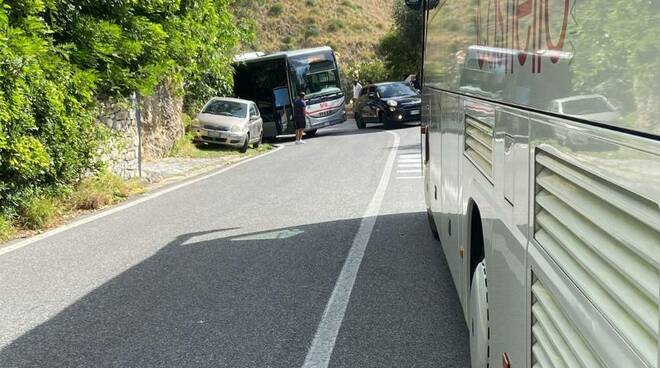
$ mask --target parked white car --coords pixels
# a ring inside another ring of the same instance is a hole
[[[195,143],[207,143],[238,147],[241,152],[246,152],[251,143],[255,149],[261,144],[263,136],[263,121],[257,105],[253,101],[223,97],[217,97],[211,99],[202,109],[191,127]]]
[[[617,109],[609,102],[605,96],[599,95],[580,95],[553,100],[548,107],[550,111],[561,114],[568,115],[599,122],[612,123],[616,123],[621,119],[621,115]]]

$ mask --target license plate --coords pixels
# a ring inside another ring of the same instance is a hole
[[[411,113],[411,115],[418,115],[420,114],[420,110],[412,110]]]

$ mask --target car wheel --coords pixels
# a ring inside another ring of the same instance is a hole
[[[263,140],[263,131],[260,133],[259,140],[253,144],[253,148],[256,149],[260,146]]]
[[[310,138],[315,137],[317,133],[317,129],[313,129],[313,130],[307,131],[306,130],[305,135]]]
[[[484,368],[488,367],[489,359],[489,319],[488,302],[487,279],[485,259],[477,265],[472,278],[469,306],[470,317],[469,321],[470,345],[470,351],[472,368]]]
[[[362,119],[359,114],[356,113],[355,118],[356,124],[359,130],[360,129],[365,129],[366,127],[366,125]]]
[[[239,148],[239,152],[242,153],[246,153],[248,149],[249,145],[250,136],[249,133],[246,137],[244,144]]]
[[[385,118],[384,114],[382,112],[380,113],[379,114],[379,121],[383,126],[386,129],[391,129],[393,128],[393,124],[389,119]]]

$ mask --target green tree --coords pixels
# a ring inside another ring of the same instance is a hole
[[[420,11],[416,11],[409,8],[405,5],[403,1],[396,1],[393,6],[394,22],[393,28],[381,41],[378,48],[378,53],[384,60],[390,75],[396,79],[402,79],[410,74],[414,74],[420,71],[422,67],[422,15]]]
[[[628,119],[638,125],[637,127],[649,131],[660,132],[657,121],[660,110],[657,102],[660,96],[660,46],[656,38],[660,30],[660,4],[656,1],[637,0],[625,1],[592,0],[578,4],[579,23],[575,26],[574,48],[580,52],[573,69],[575,88],[586,93],[598,93],[607,96],[621,107],[624,112],[630,112]]]

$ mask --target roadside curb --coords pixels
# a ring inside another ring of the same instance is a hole
[[[286,147],[283,145],[274,145],[274,149],[265,153],[232,163],[226,166],[220,166],[191,175],[176,181],[171,178],[167,179],[151,188],[152,191],[137,195],[119,204],[86,214],[79,217],[68,223],[47,231],[27,238],[10,241],[4,244],[0,244],[0,256],[13,252],[34,243],[94,221],[127,209],[169,193],[222,174],[234,168],[263,157],[265,157],[280,151]]]

